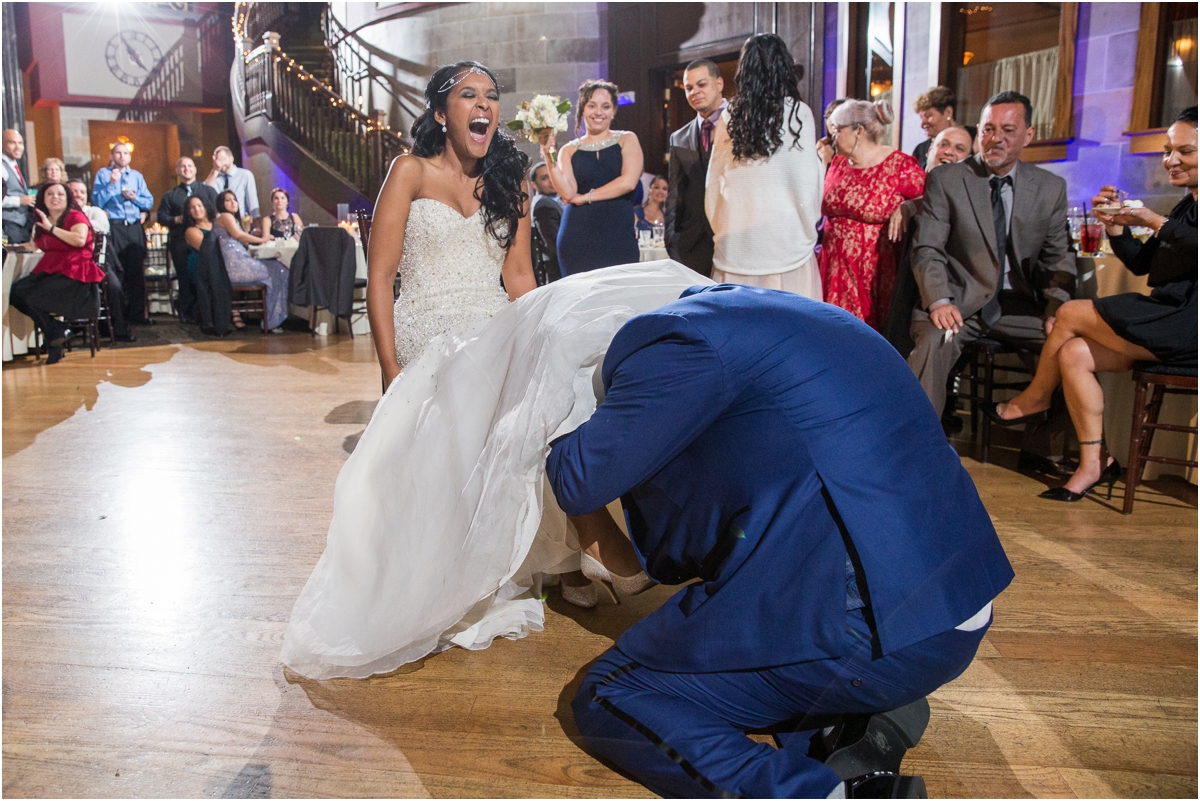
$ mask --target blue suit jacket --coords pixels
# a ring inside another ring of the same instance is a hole
[[[628,322],[615,336],[601,370],[606,397],[590,420],[553,444],[546,466],[556,497],[567,514],[585,514],[621,497],[635,549],[651,577],[668,585],[698,579],[621,637],[621,651],[653,669],[686,672],[729,671],[841,656],[845,647],[848,550],[854,552],[884,654],[954,628],[975,614],[1006,587],[1014,575],[986,511],[913,373],[888,342],[860,321],[837,307],[785,293],[730,284],[686,291],[681,299]]]

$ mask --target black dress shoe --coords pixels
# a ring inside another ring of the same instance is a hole
[[[985,416],[994,424],[1005,426],[1014,426],[1021,425],[1033,422],[1043,422],[1047,420],[1049,416],[1049,409],[1015,418],[1010,419],[1006,419],[1001,416],[997,409],[998,403],[985,403],[980,406]]]
[[[824,738],[829,755],[822,761],[844,779],[880,771],[898,772],[906,752],[918,743],[928,725],[931,714],[927,700],[923,698],[895,710],[866,715],[846,715],[843,722]]]
[[[51,345],[48,349],[48,354],[46,362],[47,365],[55,364],[62,360],[64,356],[64,348],[60,345]]]
[[[1104,484],[1108,485],[1107,499],[1111,500],[1114,482],[1121,477],[1123,470],[1117,461],[1113,460],[1105,469],[1097,482],[1087,488],[1080,494],[1067,489],[1065,485],[1047,490],[1039,494],[1039,498],[1050,500],[1066,502],[1077,502],[1086,496],[1091,490],[1100,485]]]
[[[846,798],[864,798],[921,799],[928,798],[927,789],[921,776],[904,776],[893,772],[881,771],[846,780]]]
[[[124,334],[118,334],[114,335],[115,341],[120,342],[136,342],[137,340],[136,336],[131,333],[126,333]]]

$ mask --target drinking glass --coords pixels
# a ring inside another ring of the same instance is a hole
[[[1081,253],[1093,256],[1100,254],[1103,239],[1104,227],[1094,216],[1089,214],[1081,228]]]

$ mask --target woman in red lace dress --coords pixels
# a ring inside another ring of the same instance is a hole
[[[886,101],[870,102],[852,99],[837,107],[829,120],[834,131],[835,154],[826,176],[822,211],[826,218],[821,258],[825,301],[845,309],[878,330],[885,322],[895,279],[900,243],[891,243],[883,232],[891,215],[902,202],[923,195],[925,173],[914,158],[880,142],[886,125],[893,119],[892,108]]]

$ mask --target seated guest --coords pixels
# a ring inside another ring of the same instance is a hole
[[[536,249],[535,266],[541,264],[539,280],[544,284],[558,280],[561,276],[557,255],[557,238],[563,213],[563,206],[556,192],[545,162],[539,162],[530,169],[530,181],[537,191],[532,206],[532,234],[531,241]]]
[[[34,207],[35,227],[35,244],[44,253],[31,274],[13,283],[10,294],[11,306],[29,317],[42,331],[49,349],[47,364],[57,363],[63,356],[63,345],[72,333],[66,323],[51,316],[57,315],[69,320],[88,317],[96,313],[96,286],[105,274],[94,262],[92,251],[92,231],[85,216],[61,183],[45,183],[38,191]]]
[[[65,183],[67,179],[64,161],[55,157],[51,157],[44,160],[41,166],[40,172],[41,178],[41,184],[54,183]]]
[[[184,213],[188,222],[183,238],[187,252],[184,265],[184,269],[195,290],[195,317],[202,331],[224,337],[229,331],[233,320],[231,308],[231,283],[223,261],[218,242],[213,232],[214,226],[207,203],[196,194],[185,202]],[[238,321],[244,329],[239,316]]]
[[[24,152],[23,136],[16,129],[4,129],[3,134],[3,153],[0,159],[3,163],[3,232],[9,244],[21,244],[30,241],[33,220],[31,208],[36,200],[29,192],[29,187],[18,162]]]
[[[164,193],[157,214],[157,223],[168,228],[167,248],[178,278],[179,288],[176,305],[181,322],[191,322],[194,317],[196,298],[195,288],[185,268],[188,256],[188,248],[184,238],[184,233],[190,222],[184,210],[189,198],[199,196],[209,209],[209,219],[215,216],[216,190],[197,180],[196,165],[190,157],[184,156],[176,160],[175,169],[179,182],[176,186]]]
[[[992,603],[1014,575],[978,493],[901,358],[871,329],[841,309],[784,292],[724,284],[686,290],[681,299],[630,320],[615,334],[599,372],[601,401],[591,418],[551,444],[546,479],[566,514],[586,515],[620,498],[638,561],[656,582],[686,586],[626,632],[586,673],[571,706],[578,729],[590,747],[664,798],[783,798],[908,797],[920,784],[896,775],[906,748],[918,742],[928,721],[927,695],[960,675],[969,666],[991,621]],[[823,761],[809,754],[824,743],[820,729],[799,723],[814,716],[843,716],[848,734]],[[778,731],[779,749],[750,740],[746,732],[770,727]]]
[[[1090,300],[1071,300],[1059,308],[1043,349],[1038,369],[1029,387],[1010,401],[985,410],[995,421],[1010,425],[1049,409],[1051,395],[1061,382],[1080,442],[1080,464],[1064,485],[1041,493],[1043,499],[1076,502],[1097,484],[1108,483],[1110,492],[1122,469],[1113,458],[1102,464],[1104,397],[1096,372],[1129,372],[1137,360],[1196,368],[1197,358],[1197,107],[1185,109],[1168,129],[1162,162],[1172,186],[1188,190],[1166,218],[1146,208],[1124,208],[1112,215],[1098,210],[1119,202],[1115,186],[1104,186],[1092,202],[1095,215],[1106,224],[1114,252],[1134,275],[1147,275],[1152,294],[1129,293]],[[1143,244],[1133,237],[1126,226],[1144,226],[1156,232]]]
[[[1033,140],[1032,107],[1027,97],[1011,91],[993,95],[981,113],[978,155],[957,164],[947,164],[929,172],[912,246],[912,266],[920,294],[920,305],[912,312],[911,333],[915,345],[907,360],[938,414],[945,407],[947,379],[965,344],[985,336],[1029,350],[1040,350],[1059,306],[1070,299],[1075,284],[1074,263],[1068,244],[1066,181],[1034,165],[1019,162],[1020,152]],[[1026,429],[1022,457],[1051,458],[1050,435],[1065,429],[1066,419],[1062,417],[1050,426]],[[990,198],[991,219],[981,215],[980,198]]]
[[[130,331],[126,321],[124,309],[124,291],[120,280],[116,257],[110,241],[106,241],[103,269],[113,335],[117,341],[134,342],[136,338]],[[86,216],[95,234],[104,234],[106,238],[110,231],[109,219],[104,211],[87,203],[87,186],[81,179],[71,179],[65,185],[75,203]]]
[[[204,182],[219,192],[232,191],[243,213],[252,218],[259,218],[259,203],[255,178],[250,170],[236,166],[231,149],[225,146],[218,146],[212,154],[213,168]]]
[[[881,332],[906,359],[914,345],[910,333],[912,311],[919,301],[919,291],[912,271],[911,258],[912,231],[908,223],[922,208],[922,196],[901,203],[890,219],[888,226],[888,239],[894,243],[902,243],[902,250],[897,266],[896,283],[888,314],[888,320]],[[929,151],[925,167],[926,173],[941,165],[961,162],[972,155],[972,141],[969,133],[962,127],[955,125],[944,129],[935,137],[933,146]]]
[[[272,210],[270,215],[260,218],[256,226],[257,233],[272,239],[287,239],[298,240],[303,230],[303,223],[298,214],[290,211],[290,195],[285,189],[277,188],[271,190],[270,199]]]
[[[648,196],[644,203],[635,207],[636,226],[638,230],[652,231],[654,225],[665,225],[664,206],[667,196],[669,184],[666,176],[657,175],[651,180]]]
[[[758,34],[747,39],[742,48],[735,77],[736,95],[721,115],[714,134],[704,193],[705,208],[715,241],[711,277],[716,281],[783,290],[820,300],[822,290],[815,252],[824,171],[815,151],[816,133],[812,110],[801,100],[795,64],[785,42],[774,34]]]
[[[236,197],[232,191],[223,191],[218,196],[217,206],[218,210],[214,230],[230,280],[234,284],[260,284],[266,286],[267,300],[267,329],[274,329],[281,325],[288,315],[287,297],[288,268],[276,259],[259,260],[250,255],[246,246],[250,244],[264,244],[274,241],[269,237],[259,237],[245,232],[240,225],[240,208]],[[241,329],[246,326],[235,313],[233,323],[235,328]]]
[[[948,87],[938,86],[919,96],[914,103],[914,110],[919,115],[922,129],[928,138],[914,148],[913,155],[922,166],[926,165],[927,155],[936,137],[942,130],[957,124],[955,120],[956,98],[955,92]],[[976,137],[976,131],[974,127],[966,126],[972,140]]]

